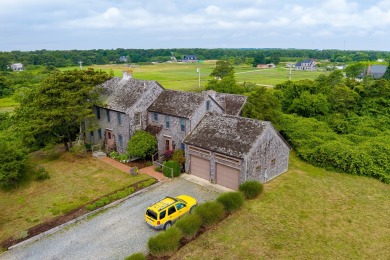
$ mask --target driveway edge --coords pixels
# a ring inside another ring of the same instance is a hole
[[[115,206],[132,197],[147,191],[152,188],[160,185],[164,182],[158,182],[154,184],[141,190],[131,194],[130,195],[126,197],[113,202],[95,210],[83,215],[76,218],[58,226],[44,232],[28,239],[14,245],[13,245],[7,249],[11,250],[20,246],[28,244],[36,241],[42,238],[43,237],[48,236],[57,232],[65,228],[66,227],[86,218],[99,212],[108,208],[114,207]]]

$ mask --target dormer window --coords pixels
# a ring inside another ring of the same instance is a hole
[[[170,119],[169,115],[166,115],[165,118],[165,126],[166,128],[170,128]]]
[[[210,100],[207,100],[206,103],[206,111],[210,111],[211,105],[211,104]]]

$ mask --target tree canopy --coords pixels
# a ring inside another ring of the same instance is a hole
[[[62,142],[67,150],[72,146],[72,141],[80,130],[80,126],[85,119],[94,117],[92,106],[99,102],[99,90],[96,86],[107,80],[109,77],[107,73],[89,69],[87,70],[73,70],[62,72],[55,72],[50,76],[40,85],[25,92],[21,102],[21,107],[16,109],[17,127],[22,134],[24,143],[27,145],[38,148],[48,144]]]

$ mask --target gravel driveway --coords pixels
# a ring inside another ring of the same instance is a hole
[[[58,232],[44,237],[34,242],[24,245],[19,246],[0,255],[0,259],[101,259],[123,259],[127,256],[137,252],[142,252],[147,253],[147,242],[150,237],[158,233],[144,222],[144,212],[149,205],[166,196],[177,196],[181,194],[186,194],[195,197],[200,203],[209,200],[213,200],[220,194],[215,190],[208,187],[204,187],[181,178],[176,178],[156,186],[152,187],[147,191],[134,196],[115,206],[71,225]]]

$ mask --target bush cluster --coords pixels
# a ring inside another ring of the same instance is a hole
[[[248,181],[244,183],[243,183],[239,186],[239,190],[242,192],[243,192],[245,198],[247,199],[251,199],[255,198],[261,194],[263,190],[263,184],[257,181]]]
[[[229,213],[237,210],[241,208],[244,202],[244,197],[242,193],[240,192],[227,192],[218,196],[216,200],[223,205],[224,208],[226,212],[230,212]]]
[[[50,176],[48,172],[43,166],[39,166],[35,173],[36,174],[35,179],[38,181],[42,181],[48,179],[50,179]]]
[[[201,217],[202,221],[202,225],[206,226],[210,226],[218,222],[223,219],[225,214],[224,207],[221,203],[214,201],[208,201],[196,207],[195,212],[197,214]]]
[[[154,179],[151,179],[144,181],[138,184],[139,189],[140,187],[145,188],[150,186],[156,182],[156,180]]]
[[[194,237],[197,233],[202,224],[202,220],[200,216],[197,214],[187,214],[176,222],[175,225],[181,230],[184,237],[189,238],[190,238]]]
[[[172,178],[172,176],[171,167],[173,170],[173,177],[177,177],[181,174],[181,170],[179,165],[176,161],[170,160],[165,162],[164,163],[163,172],[164,176],[171,178]]]
[[[175,226],[174,226],[162,232],[153,237],[149,238],[148,242],[148,246],[149,250],[152,255],[160,257],[165,256],[169,256],[173,254],[179,247],[179,243],[182,236],[182,234],[179,228]]]
[[[104,206],[116,200],[124,198],[131,194],[135,191],[134,187],[129,187],[125,189],[117,192],[108,196],[103,197],[93,203],[86,205],[85,208],[89,211],[91,211]]]

